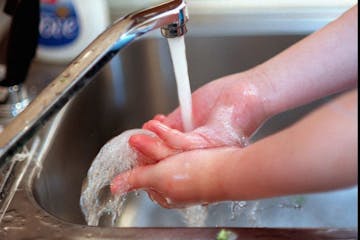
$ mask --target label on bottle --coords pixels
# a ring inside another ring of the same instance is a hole
[[[41,15],[39,29],[40,36],[39,39],[39,45],[50,47],[59,47],[67,45],[75,41],[79,35],[80,31],[80,23],[74,5],[71,1],[61,0],[41,0]]]

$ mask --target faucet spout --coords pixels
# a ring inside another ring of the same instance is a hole
[[[102,67],[116,54],[122,49],[144,34],[155,29],[160,29],[164,37],[174,37],[181,36],[186,33],[186,29],[185,25],[188,20],[185,0],[172,0],[144,10],[132,13],[118,20],[110,27],[101,34],[57,77],[31,102],[25,110],[11,121],[0,135],[0,168],[16,151],[20,147],[36,132],[36,129],[43,125],[52,115],[60,110],[79,90],[83,88]]]
[[[177,21],[174,22],[164,26],[161,28],[161,32],[164,37],[169,38],[173,38],[182,36],[187,33],[186,23],[188,20],[188,15],[185,6],[179,11]]]
[[[173,38],[182,36],[186,34],[187,32],[186,24],[181,24],[173,23],[161,28],[161,32],[164,37],[169,38]]]

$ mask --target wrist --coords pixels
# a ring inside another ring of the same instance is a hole
[[[269,89],[268,78],[264,72],[257,68],[254,68],[242,73],[236,74],[234,80],[231,85],[231,91],[237,95],[236,98],[234,111],[233,118],[234,125],[240,127],[244,132],[245,136],[250,137],[263,122],[274,114],[268,109],[269,104],[268,100],[271,93],[271,89]],[[241,82],[239,85],[239,80]]]

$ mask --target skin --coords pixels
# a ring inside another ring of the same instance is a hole
[[[188,132],[183,132],[179,108],[167,116],[157,115],[142,127],[157,133],[156,137],[141,135],[132,136],[129,141],[130,145],[139,152],[139,166],[116,177],[111,184],[111,191],[115,194],[121,194],[136,189],[146,189],[153,200],[165,207],[181,207],[196,203],[207,203],[226,200],[247,200],[284,195],[324,191],[351,186],[357,182],[357,41],[357,5],[335,21],[262,64],[248,71],[224,77],[204,85],[192,94],[195,130]],[[348,92],[312,113],[292,126],[278,133],[247,146],[245,139],[251,136],[265,120],[279,113],[315,100],[344,90]]]

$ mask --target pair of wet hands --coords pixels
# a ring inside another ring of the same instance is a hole
[[[186,132],[182,131],[181,113],[179,108],[167,116],[158,115],[143,125],[143,129],[148,130],[151,134],[141,134],[133,135],[129,140],[130,146],[138,153],[137,166],[131,170],[123,173],[114,178],[111,184],[111,191],[115,194],[122,194],[137,189],[143,189],[147,191],[151,198],[165,207],[178,207],[167,203],[166,199],[170,199],[173,203],[208,201],[198,193],[209,189],[209,181],[214,181],[211,172],[218,171],[226,165],[216,165],[217,159],[223,157],[224,152],[209,152],[222,147],[230,147],[241,148],[247,145],[248,138],[261,124],[266,117],[261,98],[257,86],[251,82],[248,73],[240,73],[222,78],[211,82],[196,90],[192,95],[194,131]],[[204,151],[199,155],[199,149],[207,149]],[[198,171],[204,169],[200,175]]]
[[[221,119],[216,119],[203,126],[197,128],[190,132],[185,133],[177,129],[171,127],[166,124],[166,116],[162,115],[158,115],[143,125],[143,129],[151,132],[155,134],[140,134],[134,135],[129,138],[129,145],[136,151],[138,156],[137,160],[138,166],[150,166],[177,154],[187,151],[220,147],[227,146],[238,146],[243,147],[247,145],[247,139],[241,131],[235,129],[232,124],[233,108],[223,108],[217,112],[216,116],[221,116]],[[111,192],[114,194],[122,194],[140,188],[145,188],[151,199],[164,207],[178,207],[178,205],[174,204],[168,196],[166,196],[155,189],[150,189],[137,183],[135,187],[128,180],[133,171],[131,170],[121,174],[114,178],[111,184]]]

